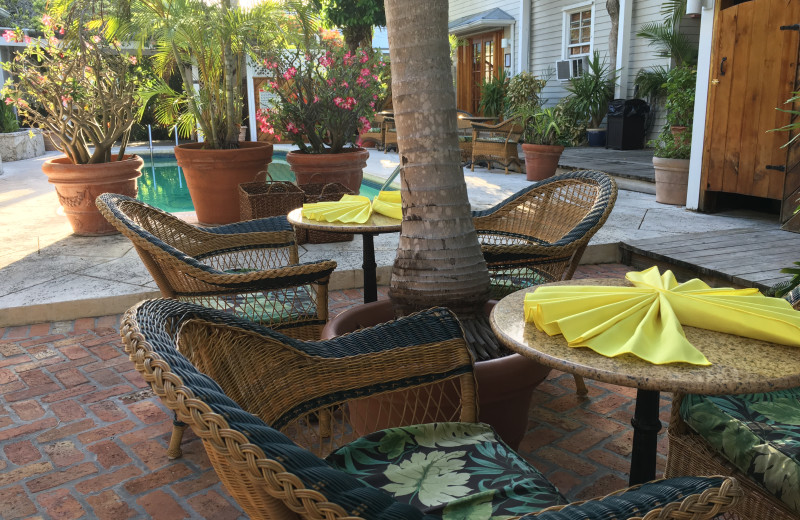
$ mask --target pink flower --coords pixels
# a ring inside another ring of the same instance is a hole
[[[360,76],[366,76],[370,75],[371,71],[367,68],[362,68],[360,72]]]
[[[374,94],[373,97],[374,100],[377,100],[378,99],[378,95],[376,94]]]
[[[370,60],[369,59],[368,55],[363,51],[361,53],[360,63],[365,63]]]
[[[275,90],[279,89],[278,88],[278,84],[274,81],[269,81],[268,83],[270,87],[271,88]]]
[[[319,97],[315,95],[313,99],[314,104],[319,102]]]
[[[294,67],[290,67],[283,75],[283,76],[286,80],[290,80],[296,75],[297,71],[298,70]]]
[[[92,37],[92,41],[95,43],[100,43],[101,39],[102,38],[98,35],[96,35]]]
[[[138,61],[136,56],[129,56],[129,62],[134,65],[136,65]]]
[[[26,34],[23,38],[23,42],[27,44],[30,44],[32,41],[32,39],[27,35]]]
[[[42,15],[42,22],[45,27],[51,27],[53,22],[52,18],[47,14]]]
[[[349,84],[346,82],[342,82],[341,85],[342,86],[346,88],[349,88]]]
[[[374,75],[372,76],[375,81],[379,81],[379,77],[376,75]]]
[[[340,97],[336,97],[333,99],[333,103],[338,107],[343,103],[343,99]]]
[[[298,134],[299,132],[298,128],[292,123],[291,122],[286,125],[287,131],[288,131],[294,134]]]
[[[9,97],[8,96],[5,100],[5,103],[8,105],[12,104],[14,100]]]
[[[65,29],[62,27],[59,31],[60,36],[65,34]]]
[[[4,39],[8,42],[16,41],[17,37],[15,32],[11,30],[6,30],[2,35]]]

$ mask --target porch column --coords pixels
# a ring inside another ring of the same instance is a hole
[[[519,33],[517,49],[517,57],[518,61],[517,72],[529,72],[530,68],[531,25],[531,6],[532,0],[520,0],[520,8]]]
[[[618,82],[615,87],[615,98],[627,98],[630,68],[629,63],[630,45],[632,38],[632,20],[633,0],[620,0],[620,13],[617,49],[616,63],[619,70],[618,78]]]

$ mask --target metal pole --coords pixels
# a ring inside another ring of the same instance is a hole
[[[175,146],[179,146],[178,133],[177,125],[174,126],[175,140]]]

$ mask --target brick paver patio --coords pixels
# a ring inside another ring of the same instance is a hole
[[[244,515],[219,482],[198,439],[188,429],[183,443],[184,458],[170,462],[164,454],[171,430],[171,415],[151,392],[124,353],[118,334],[120,315],[0,329],[0,518],[39,518],[72,519],[86,517],[116,520],[130,518],[238,518]],[[536,393],[529,415],[529,431],[519,450],[571,499],[584,499],[626,486],[631,447],[631,420],[635,390],[588,381],[589,397],[576,396],[572,375],[554,372]],[[630,268],[618,264],[581,266],[575,278],[621,276]],[[331,315],[362,301],[361,290],[331,292]],[[659,471],[663,470],[666,437],[661,433]],[[668,419],[668,400],[663,400],[662,421]],[[386,297],[386,289],[381,287],[381,297]]]

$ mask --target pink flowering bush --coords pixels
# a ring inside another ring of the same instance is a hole
[[[272,79],[268,84],[272,94],[271,107],[257,111],[257,120],[262,132],[291,140],[303,153],[340,153],[350,145],[357,145],[357,134],[368,130],[376,111],[376,104],[387,87],[380,80],[386,66],[378,52],[359,50],[352,54],[330,39],[314,39],[316,47],[312,49],[299,47],[274,54],[264,60],[265,67],[272,72]]]
[[[6,104],[15,106],[23,119],[33,126],[49,131],[55,146],[75,164],[112,162],[111,148],[118,141],[121,145],[119,159],[124,155],[125,146],[140,105],[137,91],[142,79],[143,71],[137,64],[136,58],[121,51],[119,42],[107,39],[101,28],[91,30],[84,28],[79,33],[60,40],[55,34],[64,34],[64,30],[47,14],[43,18],[44,38],[31,40],[28,45],[17,52],[12,61],[3,62],[3,68],[12,75],[3,88],[2,95]],[[16,31],[7,31],[3,36],[7,41],[24,41],[27,37]]]

